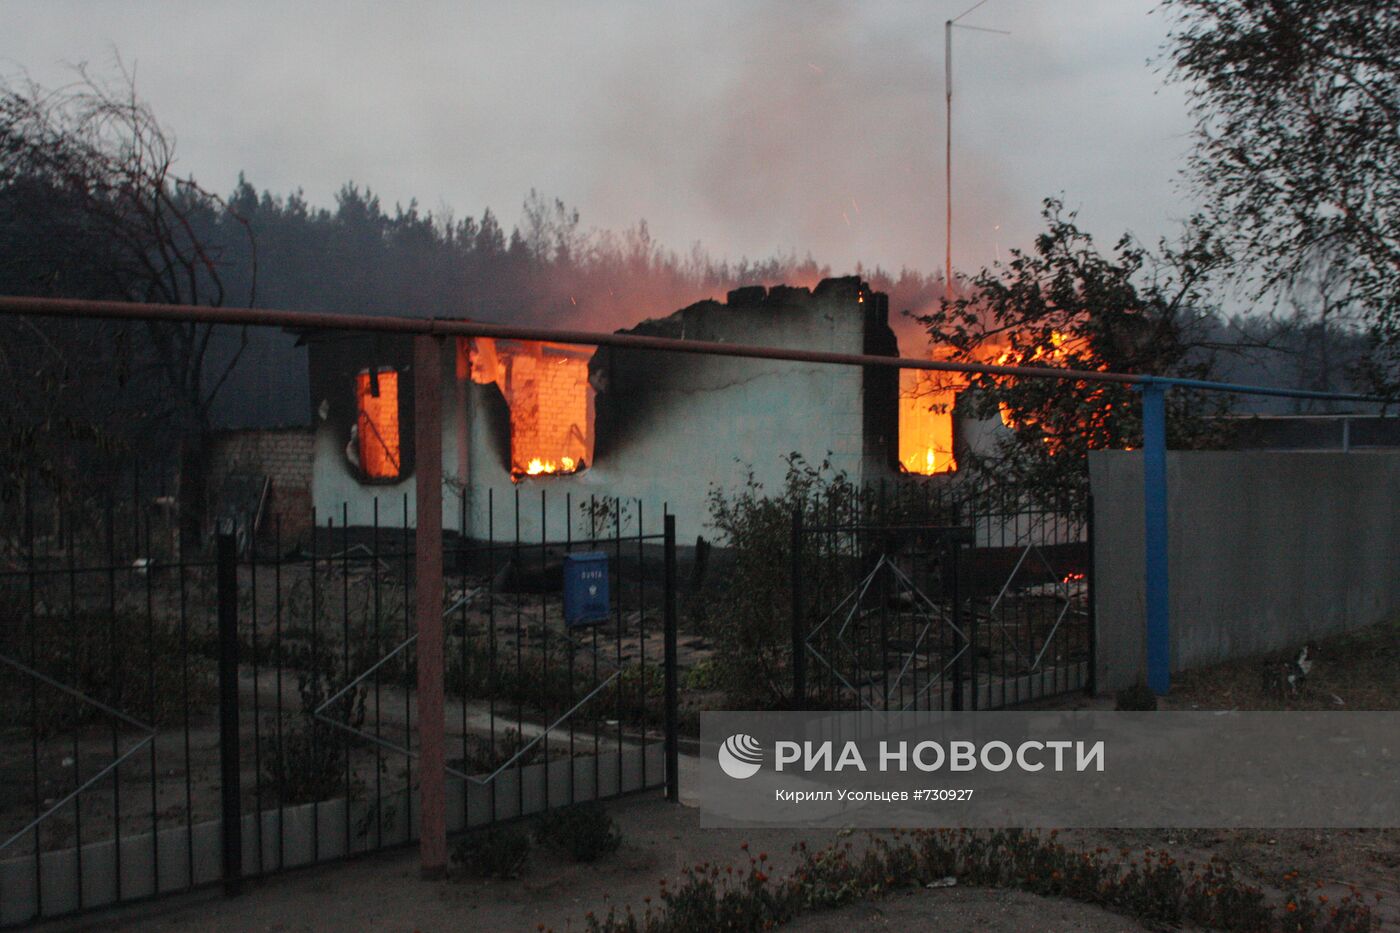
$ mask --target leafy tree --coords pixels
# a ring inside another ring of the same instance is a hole
[[[1197,378],[1210,377],[1216,343],[1211,339],[1216,317],[1202,305],[1209,276],[1225,259],[1208,233],[1193,227],[1184,246],[1152,254],[1125,235],[1105,257],[1057,199],[1044,202],[1047,227],[1029,251],[1012,250],[1007,261],[977,275],[955,301],[944,302],[937,312],[919,317],[946,360]],[[1141,446],[1141,406],[1131,386],[1107,382],[958,375],[973,390],[959,399],[972,415],[1001,419],[1012,429],[991,454],[964,453],[963,463],[972,469],[1050,497],[1087,492],[1086,454],[1091,449]],[[1176,446],[1193,446],[1207,439],[1212,429],[1202,415],[1220,410],[1221,400],[1178,390],[1169,395],[1169,441]]]
[[[1168,44],[1171,76],[1187,87],[1196,121],[1196,146],[1189,175],[1196,190],[1207,199],[1214,224],[1235,255],[1249,259],[1238,268],[1257,298],[1285,296],[1303,280],[1330,281],[1329,314],[1354,313],[1369,324],[1376,350],[1368,376],[1379,388],[1393,392],[1400,388],[1400,90],[1400,2],[1396,0],[1165,0],[1174,21]]]

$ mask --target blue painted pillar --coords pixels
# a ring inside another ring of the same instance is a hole
[[[1157,695],[1167,695],[1170,685],[1170,627],[1166,450],[1165,385],[1147,382],[1142,388],[1143,401],[1146,621],[1147,686]]]

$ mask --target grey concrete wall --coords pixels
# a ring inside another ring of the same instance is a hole
[[[1284,649],[1317,637],[1379,622],[1400,613],[1400,452],[1320,452],[1210,451],[1168,453],[1168,488],[1172,669],[1177,671]],[[1095,504],[1095,600],[1098,636],[1097,672],[1099,689],[1116,689],[1144,679],[1145,626],[1142,461],[1140,452],[1100,451],[1090,455],[1090,475]]]

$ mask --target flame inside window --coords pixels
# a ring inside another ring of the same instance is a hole
[[[496,382],[507,402],[511,421],[511,472],[513,477],[574,473],[586,467],[592,455],[592,391],[587,375],[591,350],[567,345],[533,341],[498,341],[480,337],[469,350],[471,377],[477,384]]]
[[[953,410],[960,385],[950,385],[940,379],[941,374],[924,371],[902,370],[901,375],[899,406],[899,462],[907,472],[924,475],[931,475],[956,471],[957,465],[953,450]]]
[[[360,469],[369,477],[375,479],[393,479],[402,475],[399,416],[398,373],[390,368],[381,368],[377,372],[361,371],[356,378],[356,404],[357,412],[356,435]]]

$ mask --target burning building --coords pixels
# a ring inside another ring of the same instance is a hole
[[[663,507],[678,516],[682,536],[701,533],[708,516],[708,487],[739,488],[752,476],[771,491],[781,487],[789,453],[830,464],[860,482],[915,473],[944,474],[956,470],[959,439],[955,386],[938,382],[929,374],[805,363],[574,346],[533,341],[460,339],[444,355],[443,472],[460,496],[446,496],[443,527],[474,537],[486,535],[486,502],[545,484],[551,497],[622,497],[658,516]],[[413,478],[412,350],[408,340],[370,334],[308,333],[312,409],[317,415],[311,486],[319,514],[359,525],[371,523],[377,497],[382,521],[398,521]],[[856,278],[825,279],[814,288],[738,288],[724,302],[702,301],[663,318],[644,321],[624,333],[807,350],[894,356],[900,352],[888,319],[887,298]]]

